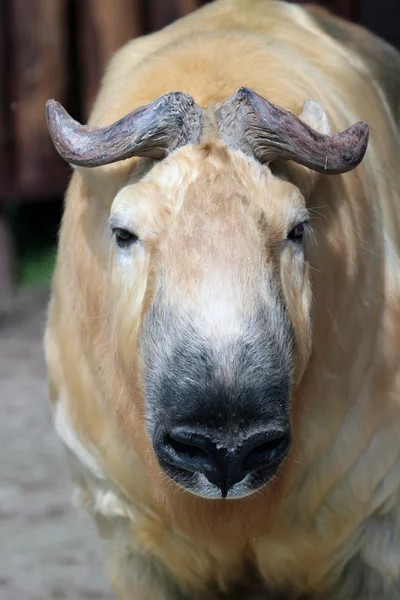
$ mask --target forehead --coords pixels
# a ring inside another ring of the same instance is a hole
[[[128,220],[143,222],[148,221],[149,228],[157,229],[166,218],[180,215],[186,217],[186,226],[188,217],[215,222],[222,218],[227,222],[239,218],[263,219],[271,229],[285,227],[290,222],[298,220],[298,212],[304,209],[304,200],[298,189],[291,183],[273,175],[268,166],[263,165],[239,152],[233,152],[220,145],[203,144],[203,146],[183,148],[165,160],[155,165],[143,175],[143,167],[133,172],[127,185],[119,192],[112,205],[111,214],[124,214]],[[173,219],[176,226],[185,224],[181,219]]]
[[[242,317],[257,312],[261,303],[275,302],[278,268],[281,245],[289,230],[300,220],[299,211],[305,211],[303,197],[293,185],[274,176],[269,168],[241,154],[228,151],[201,153],[198,148],[185,148],[155,166],[137,182],[133,181],[117,197],[112,209],[120,225],[134,231],[147,249],[151,267],[148,282],[149,293],[178,308],[178,314],[194,314],[201,330],[211,336],[218,335],[225,337],[235,332]]]

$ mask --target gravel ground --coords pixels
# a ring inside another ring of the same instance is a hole
[[[47,396],[43,355],[41,343],[48,293],[42,290],[33,292],[24,292],[17,297],[11,312],[0,316],[0,578],[0,600],[112,600],[112,596],[103,573],[99,546],[93,524],[86,515],[76,511],[71,504],[72,489],[61,443],[54,433]]]

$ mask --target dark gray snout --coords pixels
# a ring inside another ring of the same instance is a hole
[[[237,498],[249,495],[264,485],[273,477],[289,450],[291,438],[290,419],[290,402],[292,367],[292,338],[290,325],[277,305],[272,324],[269,320],[267,311],[243,322],[240,333],[229,339],[206,336],[188,320],[177,319],[167,310],[158,311],[153,307],[143,331],[142,346],[146,420],[147,430],[160,465],[167,475],[188,491],[207,498]],[[281,329],[275,329],[281,323]]]

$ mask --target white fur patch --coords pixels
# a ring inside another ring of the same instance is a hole
[[[77,487],[74,492],[73,502],[75,506],[82,508],[90,512],[101,515],[109,519],[118,518],[126,518],[133,522],[134,519],[132,513],[128,513],[124,504],[114,492],[108,489],[97,488],[95,487],[85,488]]]
[[[73,428],[65,409],[64,403],[61,398],[55,407],[54,416],[55,427],[58,434],[67,447],[94,476],[100,479],[105,479],[104,473],[98,465],[96,458],[85,448],[77,436],[75,431]]]

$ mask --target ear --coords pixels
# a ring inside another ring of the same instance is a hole
[[[121,169],[116,169],[114,165],[108,165],[94,168],[89,168],[78,166],[73,169],[78,172],[80,177],[84,180],[90,192],[91,201],[100,203],[106,207],[110,207],[114,197],[119,190],[124,184],[128,178],[127,174],[121,173]]]
[[[149,170],[154,162],[150,159],[140,158],[132,158],[127,160],[93,168],[81,167],[75,167],[75,169],[86,183],[91,193],[93,200],[101,203],[108,208],[111,206],[114,198],[121,188],[129,183],[133,183],[140,180]]]
[[[299,117],[306,124],[321,134],[331,134],[332,130],[326,113],[322,106],[317,102],[311,99],[307,99],[303,105],[302,111]],[[290,162],[290,168],[291,178],[295,185],[299,188],[306,200],[310,197],[318,179],[321,175],[315,171],[311,170],[306,167]]]
[[[331,128],[326,112],[320,104],[313,100],[307,99],[303,105],[302,111],[299,117],[300,119],[312,128],[322,134],[331,134],[332,132]]]

